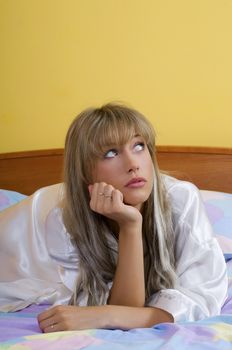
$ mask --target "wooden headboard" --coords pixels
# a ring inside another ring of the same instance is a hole
[[[157,157],[160,169],[170,173],[173,176],[191,181],[201,189],[219,191],[232,193],[232,148],[217,148],[195,147],[169,146],[157,146]],[[30,151],[0,154],[0,189],[5,189],[17,191],[26,194],[30,194],[39,188],[57,183],[62,181],[63,153],[63,149],[52,149],[50,150]]]

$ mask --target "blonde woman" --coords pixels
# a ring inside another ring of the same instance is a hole
[[[154,130],[146,118],[135,110],[118,104],[108,104],[99,108],[84,110],[72,123],[67,134],[65,147],[64,186],[60,184],[40,189],[18,204],[0,212],[0,265],[8,268],[0,268],[0,311],[16,311],[34,303],[51,305],[37,317],[42,332],[51,332],[92,328],[129,329],[136,327],[149,327],[161,322],[193,321],[219,314],[227,293],[226,265],[221,251],[212,233],[199,192],[193,184],[175,179],[160,173],[156,162]]]
[[[93,328],[113,328],[128,329],[136,327],[148,327],[161,322],[192,321],[220,313],[220,309],[226,296],[227,288],[226,268],[223,256],[216,241],[212,236],[211,228],[205,213],[198,191],[194,185],[160,174],[155,157],[155,139],[154,130],[146,118],[137,111],[122,105],[108,104],[98,108],[85,110],[74,120],[68,131],[65,148],[65,194],[62,206],[51,211],[47,219],[50,232],[62,232],[64,243],[68,247],[63,257],[63,265],[67,280],[73,279],[72,285],[73,293],[69,305],[61,305],[50,308],[38,316],[39,325],[44,332]]]

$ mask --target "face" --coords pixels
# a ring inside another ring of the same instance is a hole
[[[117,146],[113,145],[106,150],[102,158],[97,160],[93,173],[93,182],[104,182],[113,186],[114,188],[119,190],[123,195],[123,199],[124,203],[137,207],[140,210],[143,204],[148,198],[151,192],[153,185],[153,165],[151,157],[146,144],[141,136],[136,135],[123,146]]]

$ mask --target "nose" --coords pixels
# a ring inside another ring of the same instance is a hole
[[[125,166],[126,170],[128,173],[137,172],[139,169],[139,165],[138,160],[135,154],[131,153],[132,152],[127,152],[125,155]]]
[[[133,166],[127,171],[130,173],[134,173],[132,172],[136,173],[139,169],[139,167],[137,166]]]

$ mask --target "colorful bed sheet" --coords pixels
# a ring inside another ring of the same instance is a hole
[[[216,236],[223,251],[227,264],[227,268],[229,279],[229,290],[228,297],[222,309],[221,315],[196,322],[189,322],[173,324],[169,323],[157,325],[151,328],[141,329],[135,329],[127,331],[117,330],[90,330],[42,334],[37,322],[37,315],[43,310],[49,305],[33,305],[21,311],[12,313],[0,313],[0,349],[9,350],[75,350],[79,349],[96,350],[100,349],[115,350],[131,349],[136,350],[156,350],[160,349],[167,350],[177,349],[182,350],[232,350],[232,239],[231,235],[232,231],[232,195],[218,192],[206,191],[202,191],[202,196],[211,222]],[[25,198],[25,196],[11,191],[0,190],[0,211],[11,205],[15,204]]]
[[[189,350],[204,350],[208,349],[227,350],[232,349],[232,260],[227,262],[229,281],[229,295],[223,307],[221,315],[196,322],[188,322],[175,324],[167,323],[157,325],[151,328],[139,329],[135,329],[127,331],[117,330],[90,330],[52,333],[48,334],[42,334],[38,326],[36,318],[37,314],[46,308],[48,305],[33,305],[21,311],[13,313],[0,313],[0,349],[9,350],[33,350],[44,349],[48,350],[95,349],[119,350],[124,349],[156,350],[161,349],[169,350],[174,349]]]

